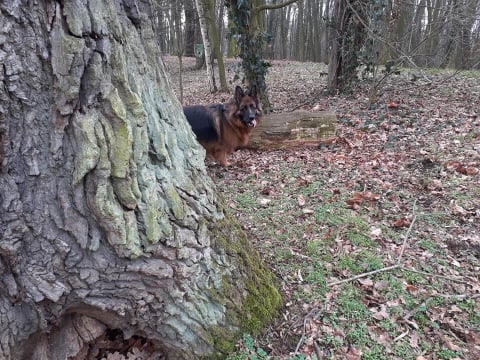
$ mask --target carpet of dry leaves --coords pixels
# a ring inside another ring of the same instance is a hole
[[[273,60],[267,81],[274,113],[297,109],[334,111],[338,117],[336,137],[321,146],[264,152],[247,150],[238,151],[229,158],[233,164],[227,171],[209,163],[209,171],[230,208],[278,279],[285,303],[282,315],[263,335],[253,338],[246,335],[230,359],[480,359],[480,72],[470,72],[403,70],[401,74],[389,77],[373,99],[371,95],[372,80],[366,80],[349,95],[326,96],[326,65]],[[224,93],[208,94],[204,71],[194,70],[193,59],[184,60],[183,83],[183,104],[205,104],[226,101],[230,95]],[[178,95],[178,64],[176,58],[166,56],[165,61],[170,72],[173,86]],[[233,79],[235,64],[227,60],[227,76]]]
[[[226,203],[276,276],[285,304],[281,316],[260,336],[245,336],[229,359],[369,359],[457,359],[474,360],[480,357],[480,72],[470,72],[403,70],[400,75],[390,76],[373,98],[371,91],[373,80],[365,80],[350,95],[326,96],[326,65],[274,60],[267,79],[273,112],[287,112],[296,109],[334,111],[338,117],[336,136],[318,147],[310,147],[270,151],[241,150],[230,156],[231,166],[226,170],[208,163],[209,171]],[[225,102],[231,95],[224,93],[208,94],[205,70],[194,70],[194,59],[183,58],[183,105]],[[164,57],[176,93],[180,95],[178,62],[175,57]],[[151,352],[144,343],[130,346],[129,359],[146,359]],[[227,77],[233,80],[236,61],[227,59]],[[107,355],[108,359],[124,359],[124,349]]]

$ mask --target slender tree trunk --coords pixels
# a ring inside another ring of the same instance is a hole
[[[338,79],[341,73],[341,65],[342,61],[341,56],[341,39],[342,35],[341,26],[341,20],[345,11],[346,4],[344,0],[336,0],[334,7],[334,28],[332,29],[330,42],[331,44],[331,49],[329,61],[328,74],[328,93],[333,94],[337,91],[338,83]]]
[[[0,2],[0,35],[0,57],[0,234],[0,359],[51,359],[86,358],[92,342],[110,329],[118,329],[127,338],[138,334],[150,340],[157,349],[173,359],[195,359],[211,356],[221,357],[233,347],[239,333],[259,330],[272,318],[281,301],[272,284],[272,276],[265,268],[240,229],[223,210],[204,167],[204,151],[196,141],[169,84],[149,19],[151,3],[128,0],[33,2],[24,0]]]
[[[298,12],[296,28],[296,59],[300,61],[305,61],[305,39],[304,16],[304,7],[305,5],[303,0],[300,0],[297,4],[298,8]]]
[[[411,45],[413,51],[414,49],[416,53],[418,53],[418,49],[425,36],[422,26],[422,22],[425,17],[426,0],[421,0],[417,6],[414,10],[414,17],[412,23],[411,29],[412,33],[412,38]],[[423,55],[419,56],[415,56],[414,60],[417,65],[424,65],[424,56]]]
[[[330,6],[331,0],[325,0],[325,10],[323,13],[322,25],[321,30],[322,28],[321,43],[321,56],[320,61],[321,61],[327,64],[329,63],[329,43],[331,28],[328,24],[330,20]]]
[[[196,14],[195,5],[193,0],[187,0],[184,2],[185,6],[185,34],[184,38],[185,38],[184,42],[185,50],[184,52],[186,57],[193,57],[195,53],[195,28],[198,21],[195,14]]]
[[[217,1],[216,2],[216,21],[218,28],[218,35],[220,46],[220,51],[222,55],[222,58],[225,53],[227,48],[226,37],[225,20],[224,22],[225,12],[225,4],[224,0],[219,0]]]
[[[215,12],[215,0],[203,0],[205,8],[205,19],[207,23],[207,30],[211,44],[213,53],[212,62],[212,68],[213,66],[213,57],[217,58],[219,76],[220,86],[221,91],[227,91],[227,85],[225,71],[225,67],[223,59],[223,55],[221,51],[221,42],[219,32],[217,29],[216,17]]]
[[[433,4],[432,22],[431,23],[432,25],[430,29],[430,42],[429,46],[432,59],[431,66],[436,67],[440,67],[444,61],[446,52],[445,49],[447,48],[446,44],[448,41],[448,27],[447,19],[449,11],[445,0],[436,0]]]
[[[312,46],[312,61],[317,62],[321,62],[321,56],[322,44],[320,34],[321,36],[320,23],[321,25],[320,8],[319,0],[314,0],[316,1],[312,1],[312,12],[310,21],[312,29],[312,40],[311,38]]]
[[[348,90],[348,87],[357,80],[357,69],[359,65],[358,57],[358,53],[365,40],[366,32],[363,23],[359,20],[357,16],[364,17],[365,5],[363,0],[357,0],[347,4],[347,0],[339,0],[335,2],[334,19],[334,27],[332,30],[332,37],[331,41],[332,45],[328,73],[328,91],[331,93]]]
[[[212,47],[208,31],[208,26],[206,16],[206,6],[205,2],[210,0],[195,0],[198,14],[199,18],[201,32],[204,46],[205,60],[207,70],[208,86],[209,92],[213,93],[217,91],[216,83],[215,82],[214,69],[212,59]]]
[[[280,49],[279,52],[281,59],[285,59],[289,58],[290,50],[292,46],[292,40],[289,41],[288,32],[288,24],[290,23],[291,19],[292,10],[292,6],[288,6],[285,11],[284,9],[281,10],[285,17],[282,17],[282,21],[280,29],[280,41],[278,45]]]

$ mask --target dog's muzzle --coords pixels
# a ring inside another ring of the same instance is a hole
[[[249,127],[256,127],[257,123],[256,119],[254,117],[248,124]]]

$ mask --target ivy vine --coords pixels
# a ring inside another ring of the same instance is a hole
[[[264,105],[266,100],[268,104],[266,82],[265,80],[270,64],[263,59],[261,53],[264,46],[268,38],[268,34],[261,30],[258,21],[253,4],[251,0],[227,0],[226,3],[229,13],[229,19],[231,20],[229,37],[235,41],[238,49],[238,57],[242,60],[241,64],[243,72],[243,77],[242,81],[248,84],[250,88],[255,85],[262,98]]]

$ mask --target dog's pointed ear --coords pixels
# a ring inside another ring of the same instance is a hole
[[[252,85],[251,89],[250,90],[249,95],[254,98],[258,98],[257,89],[256,85]]]
[[[245,95],[243,89],[239,86],[237,85],[235,89],[235,99],[238,105],[239,103],[240,105],[241,100]]]

